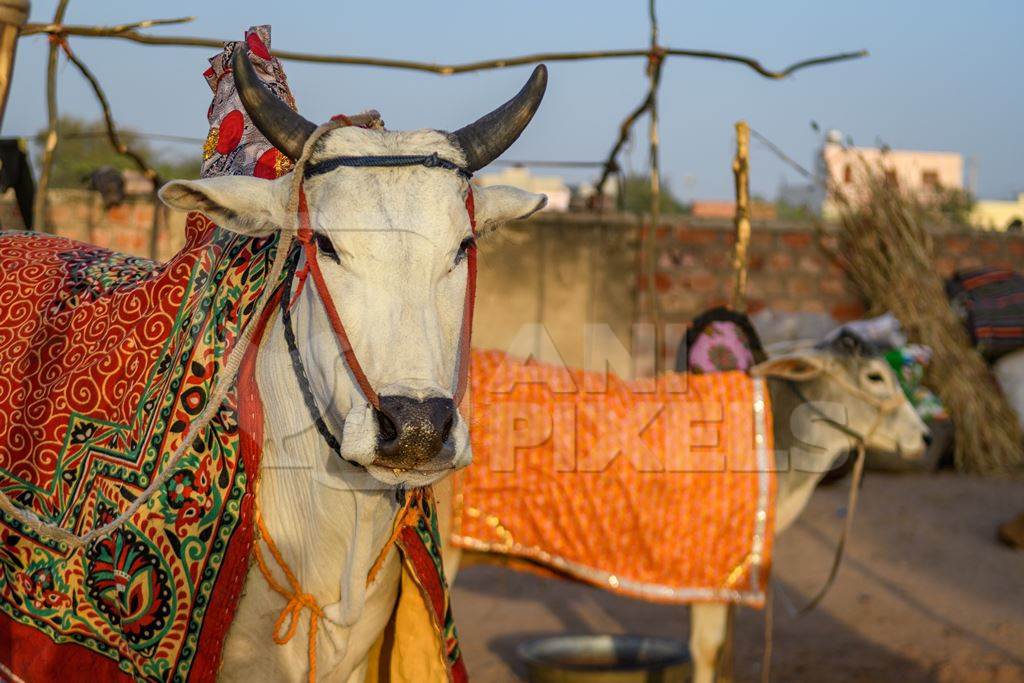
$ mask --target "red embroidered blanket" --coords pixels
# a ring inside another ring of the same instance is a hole
[[[245,328],[255,323],[253,311],[264,289],[278,239],[249,239],[220,230],[199,213],[188,216],[186,248],[164,265],[37,233],[4,234],[0,244],[0,438],[0,489],[15,506],[79,536],[114,519],[142,494],[205,406],[221,367]],[[0,514],[0,665],[23,680],[209,680],[215,676],[221,649],[245,577],[252,540],[253,474],[259,464],[259,444],[246,443],[243,408],[233,387],[216,416],[190,445],[172,475],[120,529],[79,549],[48,538],[8,514]],[[245,173],[274,177],[287,167],[248,121],[226,74],[230,50],[215,57],[206,75],[215,94],[204,174]],[[257,28],[246,36],[260,76],[288,100],[283,72],[266,51],[269,31]]]

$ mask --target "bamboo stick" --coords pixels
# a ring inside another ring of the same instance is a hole
[[[656,247],[658,239],[658,227],[660,220],[660,176],[658,110],[657,99],[662,67],[664,62],[661,49],[658,43],[658,24],[655,4],[655,0],[649,0],[648,4],[650,25],[650,54],[647,71],[649,86],[649,152],[650,212],[651,225],[647,232],[644,246],[645,264],[651,319],[655,332],[654,367],[656,376],[662,368],[664,357],[665,344],[659,293],[656,285],[657,263]]]
[[[746,312],[746,292],[748,261],[748,248],[751,234],[749,184],[749,148],[750,130],[746,121],[740,121],[735,124],[736,134],[736,153],[733,164],[736,200],[734,223],[735,227],[735,239],[733,259],[734,282],[731,302],[733,310],[740,312]]]
[[[11,78],[13,71],[17,41],[21,28],[28,18],[29,6],[28,0],[0,0],[0,126],[2,123],[9,92]]]
[[[52,228],[46,225],[46,203],[50,176],[52,169],[54,154],[58,140],[58,116],[56,72],[58,61],[59,43],[64,39],[58,34],[51,34],[47,66],[47,97],[48,129],[41,162],[40,172],[33,209],[33,230],[52,232]],[[60,0],[56,9],[53,24],[60,24],[66,12],[69,0]]]

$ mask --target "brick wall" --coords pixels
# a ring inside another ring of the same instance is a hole
[[[131,197],[122,205],[104,210],[99,193],[87,190],[57,189],[50,191],[45,223],[61,236],[102,246],[117,251],[139,256],[150,257],[150,236],[153,218],[153,202],[147,197]],[[157,240],[157,257],[163,261],[178,251],[184,245],[184,213],[168,210],[163,212]],[[12,191],[0,197],[0,229],[26,229],[14,200]]]
[[[577,366],[582,363],[584,325],[605,322],[627,347],[631,338],[631,325],[646,308],[652,289],[639,270],[640,223],[632,216],[543,213],[527,222],[512,224],[482,242],[475,340],[480,346],[505,348],[528,325],[541,322],[564,360]],[[748,300],[752,313],[763,307],[784,311],[826,312],[841,321],[856,318],[864,312],[864,304],[826,252],[836,248],[836,236],[805,224],[755,221],[749,252]],[[680,218],[665,222],[656,232],[655,256],[658,266],[653,286],[658,295],[665,323],[684,324],[709,307],[728,302],[732,284],[731,254],[734,230],[728,220]],[[96,193],[77,190],[52,191],[47,220],[61,235],[137,255],[148,256],[152,204],[145,198],[105,211]],[[1024,235],[967,231],[935,233],[937,272],[946,277],[958,268],[988,265],[1024,271]],[[172,211],[159,231],[158,258],[166,259],[184,244],[184,214]],[[0,200],[0,223],[5,229],[23,227],[9,196]],[[668,333],[668,343],[674,346],[682,332],[679,325]]]

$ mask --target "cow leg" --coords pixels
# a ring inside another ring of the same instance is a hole
[[[690,653],[693,664],[693,683],[714,683],[719,655],[727,634],[729,605],[721,603],[693,603],[691,607]]]

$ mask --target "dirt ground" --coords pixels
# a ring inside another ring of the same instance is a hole
[[[852,540],[834,588],[815,612],[799,618],[790,615],[794,605],[802,605],[824,582],[841,525],[848,481],[818,491],[800,520],[777,540],[774,575],[776,582],[773,682],[996,683],[1024,682],[1024,552],[1007,549],[994,540],[997,524],[1024,511],[1024,481],[991,481],[955,475],[885,475],[871,472],[864,483]],[[466,568],[455,582],[454,605],[470,677],[486,683],[521,680],[525,672],[515,658],[515,645],[528,638],[561,633],[636,633],[688,639],[688,617],[686,608],[650,604],[616,596],[588,586],[479,565]],[[764,612],[741,608],[736,621],[735,672],[736,681],[760,681]]]

